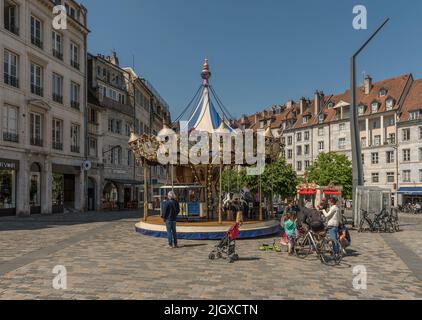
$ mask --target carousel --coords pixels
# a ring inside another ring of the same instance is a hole
[[[148,166],[165,165],[169,168],[169,182],[160,189],[160,209],[169,191],[174,191],[180,204],[181,210],[178,219],[177,231],[179,238],[196,240],[215,239],[221,238],[235,221],[243,221],[238,238],[251,238],[274,234],[279,231],[279,223],[270,214],[263,214],[261,204],[257,214],[251,219],[244,219],[253,206],[255,198],[247,188],[222,194],[222,177],[225,169],[229,168],[238,172],[245,162],[239,160],[237,147],[235,152],[232,146],[240,141],[245,150],[245,132],[231,127],[231,117],[229,111],[222,103],[209,81],[211,76],[208,60],[205,59],[201,75],[202,83],[191,101],[179,117],[171,124],[163,123],[163,129],[156,135],[145,135],[139,136],[132,131],[128,146],[133,150],[138,164],[144,168],[144,188],[148,191]],[[149,215],[148,194],[145,191],[143,220],[136,224],[136,231],[140,234],[157,237],[166,237],[166,227],[160,215]],[[253,149],[257,154],[258,134],[262,135],[265,145],[263,158],[267,164],[280,158],[282,149],[281,138],[274,136],[271,127],[262,132],[255,132]],[[164,164],[163,159],[172,159]],[[209,147],[204,149],[205,141]],[[231,148],[226,149],[227,143]],[[198,163],[197,158],[203,159]]]

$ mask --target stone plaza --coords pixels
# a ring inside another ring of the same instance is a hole
[[[181,241],[179,249],[166,248],[166,240],[143,236],[136,233],[134,226],[142,217],[138,212],[103,213],[67,214],[26,218],[5,217],[0,219],[0,299],[211,299],[372,299],[422,299],[422,216],[401,215],[402,232],[392,234],[364,233],[351,232],[353,242],[348,255],[337,268],[323,265],[313,256],[303,260],[280,253],[258,251],[262,243],[273,243],[273,238],[238,241],[236,246],[241,260],[231,264],[224,260],[209,261],[208,255],[217,241]],[[67,273],[67,290],[54,289],[53,280],[56,276],[52,269],[58,265],[65,266]],[[367,272],[367,290],[355,290],[353,284],[356,275],[352,272],[358,266],[364,266]]]

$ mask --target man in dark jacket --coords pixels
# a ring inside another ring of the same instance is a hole
[[[180,212],[179,202],[177,201],[175,193],[172,190],[168,195],[168,200],[165,201],[163,205],[163,215],[162,217],[165,222],[166,226],[169,246],[171,248],[178,248],[177,242],[177,238],[176,227],[177,217]]]

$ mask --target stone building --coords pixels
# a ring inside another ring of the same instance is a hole
[[[421,165],[422,155],[422,124],[421,120],[422,98],[422,89],[421,80],[414,80],[412,74],[408,74],[374,83],[368,75],[357,95],[357,104],[359,115],[359,127],[361,139],[365,184],[369,186],[390,187],[394,196],[392,200],[397,205],[409,200],[422,201],[422,169]],[[307,169],[321,153],[333,152],[345,154],[351,160],[350,117],[350,90],[338,95],[329,96],[317,91],[312,101],[302,97],[297,104],[291,100],[284,105],[278,105],[250,116],[242,116],[239,122],[241,128],[264,129],[271,125],[274,135],[281,134],[285,146],[284,155],[287,161],[300,176],[304,176]]]
[[[84,210],[85,206],[84,192],[85,184],[85,177],[82,165],[85,159],[84,132],[84,116],[86,96],[86,46],[88,30],[86,24],[87,9],[72,0],[55,1],[37,0],[0,0],[0,55],[4,63],[0,63],[0,72],[3,76],[0,80],[0,165],[0,215],[28,215],[38,213],[47,214],[69,210]],[[67,12],[67,29],[55,30],[52,23],[54,17],[53,8],[57,3],[65,5]]]
[[[92,166],[88,173],[88,210],[134,209],[142,206],[144,195],[143,182],[143,169],[135,163],[134,155],[128,146],[128,142],[131,130],[135,130],[138,133],[155,133],[162,129],[164,119],[170,120],[168,108],[164,101],[146,80],[139,78],[133,69],[121,67],[116,53],[114,51],[112,56],[94,55],[88,54],[88,131],[87,135],[88,153]],[[150,168],[150,186],[157,188],[163,184],[164,170],[160,168]],[[149,195],[150,200],[153,193],[152,188]]]

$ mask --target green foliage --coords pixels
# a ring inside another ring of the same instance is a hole
[[[343,198],[348,199],[352,198],[352,162],[344,155],[332,152],[328,153],[321,153],[312,166],[309,167],[307,171],[307,180],[310,182],[314,182],[321,186],[326,186],[330,184],[338,185],[343,187]]]
[[[287,165],[284,159],[281,159],[276,162],[266,166],[264,172],[261,176],[261,185],[263,194],[266,195],[276,194],[285,197],[294,196],[296,192],[296,187],[298,183],[298,179],[295,172],[292,170],[291,166]],[[245,187],[249,189],[254,193],[258,192],[259,188],[259,183],[260,177],[255,175],[248,175],[246,169],[242,168],[238,174],[237,171],[226,169],[223,174],[223,190],[226,191],[230,190],[233,191],[237,191],[237,184],[241,188]],[[231,188],[228,187],[230,183]]]

